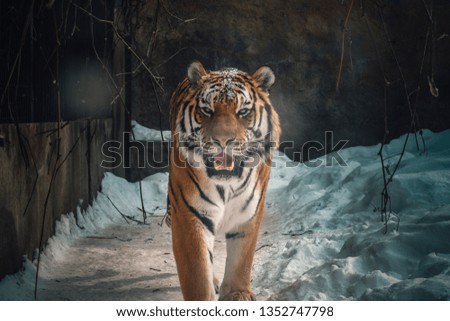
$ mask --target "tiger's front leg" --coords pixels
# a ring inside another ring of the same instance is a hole
[[[212,261],[212,250],[209,250],[214,241],[214,237],[194,215],[187,210],[182,212],[173,211],[171,214],[172,218],[172,235],[173,249],[182,293],[185,300],[215,300],[216,298]]]
[[[264,195],[262,198],[262,205],[258,208],[255,216],[248,222],[236,229],[226,234],[227,248],[227,255],[224,279],[221,286],[219,300],[246,301],[252,301],[256,300],[255,296],[251,288],[251,271],[260,223],[263,215],[264,207]]]

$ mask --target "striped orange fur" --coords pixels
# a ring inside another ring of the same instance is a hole
[[[168,194],[168,215],[166,221],[172,229],[173,249],[183,297],[187,300],[213,300],[218,297],[222,300],[255,300],[251,289],[250,278],[257,237],[265,206],[265,196],[270,172],[271,158],[278,145],[281,132],[277,113],[270,102],[268,91],[276,79],[270,67],[261,67],[251,75],[233,68],[227,68],[217,71],[208,71],[197,61],[188,66],[187,76],[177,87],[170,100],[170,122],[173,140],[170,155],[170,172]],[[225,234],[227,242],[227,255],[224,279],[221,283],[215,278],[213,268],[214,240],[219,233]]]

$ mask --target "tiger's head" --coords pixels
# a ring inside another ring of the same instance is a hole
[[[251,75],[233,68],[227,68],[217,71],[206,71],[200,62],[193,62],[188,68],[187,77],[180,83],[171,100],[171,110],[178,111],[171,116],[171,125],[173,134],[178,141],[182,154],[192,167],[205,167],[209,176],[220,179],[226,179],[234,177],[241,177],[244,167],[255,167],[268,162],[278,146],[281,132],[279,125],[278,115],[270,103],[268,91],[275,81],[275,77],[270,67],[261,67]]]

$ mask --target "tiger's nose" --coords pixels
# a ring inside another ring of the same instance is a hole
[[[226,135],[221,135],[219,136],[212,136],[211,138],[213,142],[217,144],[223,148],[231,144],[236,140],[236,136],[230,137]]]

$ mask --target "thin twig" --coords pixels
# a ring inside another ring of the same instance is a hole
[[[296,233],[284,233],[280,235],[287,236],[292,236],[290,237],[301,236],[307,234],[311,234],[314,232],[311,230],[307,230],[307,231]]]
[[[255,250],[255,253],[262,249],[263,248],[272,246],[274,244],[264,244],[262,245]]]
[[[47,192],[46,198],[44,204],[43,214],[40,235],[38,251],[37,263],[35,279],[34,298],[37,301],[37,289],[39,272],[41,257],[41,253],[43,249],[44,231],[48,204],[52,190],[54,182],[57,176],[58,168],[59,161],[61,157],[60,152],[60,142],[59,137],[56,141],[57,147],[56,157],[51,176],[51,178]]]
[[[74,3],[71,4],[73,5],[91,17],[99,22],[105,23],[111,25],[112,28],[114,32],[119,39],[133,55],[138,61],[147,71],[151,76],[157,84],[160,89],[164,92],[165,91],[161,84],[159,82],[156,75],[153,73],[149,67],[144,61],[136,52],[131,46],[123,37],[117,28],[113,21],[102,19],[96,16],[87,10],[81,7]]]
[[[164,10],[172,17],[182,22],[180,23],[182,24],[192,22],[198,19],[201,14],[198,16],[194,18],[187,19],[183,19],[177,16],[168,10],[163,1],[158,1],[158,3],[161,3]]]
[[[64,122],[62,122],[61,126],[58,126],[55,128],[54,128],[47,130],[41,131],[36,133],[35,136],[38,136],[46,134],[46,136],[47,138],[51,136],[58,131],[58,128],[59,127],[59,129],[62,129],[71,123],[68,121]]]
[[[23,29],[20,42],[20,45],[12,66],[3,91],[0,100],[0,106],[3,105],[3,100],[4,102],[5,95],[8,89],[14,73],[19,64],[23,47],[25,43],[26,35],[28,34],[29,26],[31,22],[33,13],[33,11],[35,0],[33,0],[30,4],[30,5],[28,13]]]
[[[418,82],[417,87],[414,92],[416,94],[414,103],[412,106],[410,99],[411,94],[408,93],[406,82],[395,51],[389,36],[381,8],[379,8],[379,13],[387,39],[403,83],[404,90],[411,117],[410,127],[409,131],[406,135],[399,157],[392,172],[388,172],[388,169],[384,163],[387,158],[384,158],[382,153],[387,139],[387,136],[389,132],[387,128],[387,94],[386,92],[388,83],[385,86],[385,134],[378,154],[380,158],[383,177],[383,182],[384,186],[381,195],[381,205],[380,209],[381,215],[381,219],[385,226],[384,232],[387,233],[387,226],[391,215],[397,218],[397,225],[396,230],[399,230],[400,217],[391,211],[391,198],[388,191],[388,187],[393,180],[393,178],[397,171],[403,158],[411,131],[413,131],[416,139],[416,146],[419,151],[420,149],[418,144],[417,135],[416,122],[418,122],[417,108],[418,98],[420,90],[420,82],[422,75],[426,53],[427,52],[429,35],[433,23],[432,14],[424,4],[430,21],[430,25],[427,30],[422,59],[419,70]],[[425,150],[425,139],[424,141],[422,130],[418,133],[421,135]],[[387,178],[386,171],[389,176]]]
[[[183,47],[179,49],[168,58],[162,62],[157,65],[157,67],[161,67],[162,66],[171,60],[183,51],[187,49],[190,49],[190,47]]]
[[[154,268],[150,267],[149,269],[153,271],[160,272],[161,272],[161,269]]]
[[[36,175],[34,180],[32,189],[29,197],[22,215],[23,217],[26,214],[30,205],[35,192],[39,176],[39,173],[36,161],[33,154],[31,147],[27,138],[25,138],[25,141],[27,145],[31,159],[33,163],[33,167]]]
[[[112,237],[98,236],[87,236],[86,238],[90,239],[94,239],[109,240],[118,240],[122,242],[128,242],[132,240],[131,238],[123,239],[116,236]]]
[[[343,65],[344,54],[345,40],[345,34],[347,27],[348,21],[353,7],[354,1],[355,0],[352,0],[344,23],[342,32],[341,41],[341,53],[339,69],[336,84],[336,92],[339,93],[340,91],[339,86],[340,88],[340,83]]]
[[[128,220],[128,216],[127,216],[121,212],[110,198],[109,196],[105,194],[108,199],[112,205],[122,217],[123,217],[127,224],[129,224]]]
[[[163,217],[166,215],[156,215],[152,212],[145,211],[146,214],[152,217]],[[143,209],[139,207],[136,208],[140,211],[143,211]]]
[[[145,225],[149,225],[147,223],[137,220],[132,217],[128,215],[123,214],[114,203],[110,198],[109,196],[105,194],[107,198],[115,209],[116,209],[119,214],[123,217],[127,224],[129,224],[128,220],[130,220],[139,224]]]
[[[395,50],[392,43],[391,38],[387,29],[387,27],[381,8],[379,8],[379,13],[387,40],[396,64],[396,66],[402,80],[404,92],[406,97],[406,101],[410,114],[412,121],[413,129],[416,133],[415,114],[412,108],[409,98],[406,80],[398,58]]]
[[[433,18],[431,12],[425,2],[425,0],[422,0],[422,3],[425,9],[430,23],[433,23]]]

